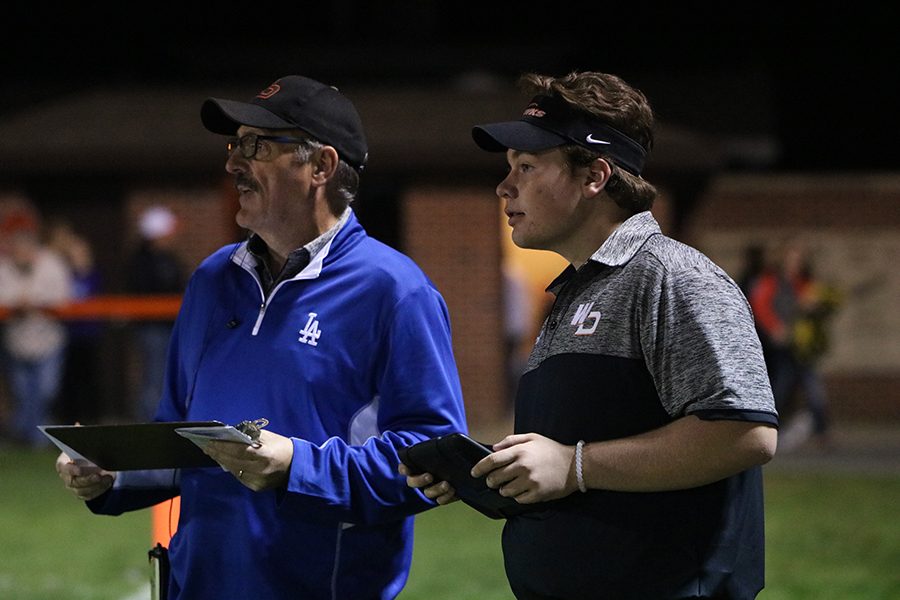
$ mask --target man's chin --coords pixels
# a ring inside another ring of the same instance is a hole
[[[235,221],[238,226],[244,229],[252,230],[252,223],[248,216],[242,208],[237,213],[235,217]]]
[[[514,244],[518,247],[524,249],[539,249],[534,246],[534,242],[529,236],[522,234],[518,234],[514,229],[511,236],[511,238]]]

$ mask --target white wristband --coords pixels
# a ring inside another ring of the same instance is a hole
[[[583,476],[583,447],[585,443],[584,440],[579,440],[576,445],[575,454],[575,471],[578,488],[582,493],[586,493],[587,491]]]

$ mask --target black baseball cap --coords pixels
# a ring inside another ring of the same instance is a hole
[[[538,95],[531,100],[519,120],[475,126],[471,133],[477,145],[487,151],[500,152],[512,149],[527,152],[538,152],[564,145],[575,144],[603,154],[615,159],[617,165],[634,175],[639,176],[646,160],[647,150],[639,143],[597,117],[579,109],[557,96]]]
[[[368,149],[360,117],[353,104],[336,88],[303,76],[291,75],[279,79],[261,91],[249,102],[210,98],[203,103],[201,110],[201,121],[210,132],[234,136],[241,125],[266,129],[301,129],[324,144],[334,147],[341,159],[360,172],[364,169],[368,156]]]

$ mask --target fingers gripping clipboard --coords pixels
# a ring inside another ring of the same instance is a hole
[[[436,481],[447,481],[454,487],[457,497],[468,505],[489,517],[495,519],[502,519],[529,511],[531,507],[518,503],[512,498],[502,496],[498,490],[489,488],[483,477],[477,478],[471,476],[470,471],[477,462],[492,453],[491,448],[472,439],[460,432],[424,441],[399,450],[400,460],[414,473],[428,472],[434,476]]]

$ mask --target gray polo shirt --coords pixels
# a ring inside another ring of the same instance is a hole
[[[777,425],[777,416],[750,308],[736,284],[701,252],[663,235],[649,211],[623,222],[581,269],[569,268],[548,288],[558,297],[543,326],[518,388],[515,432],[536,432],[566,444],[615,439],[654,430],[688,414],[705,419],[745,420]],[[504,554],[510,583],[520,598],[679,598],[727,591],[734,598],[753,598],[763,583],[763,507],[760,469],[756,468],[701,488],[660,493],[624,493],[594,490],[545,505],[545,510],[509,520],[504,531]]]
[[[663,235],[650,212],[635,215],[620,226],[580,270],[569,267],[548,289],[558,297],[529,359],[526,372],[536,369],[547,360],[575,354],[644,363],[658,396],[659,406],[671,419],[690,414],[709,417],[757,420],[775,424],[775,408],[760,346],[749,305],[732,278],[699,251]],[[584,373],[596,385],[605,381]]]

